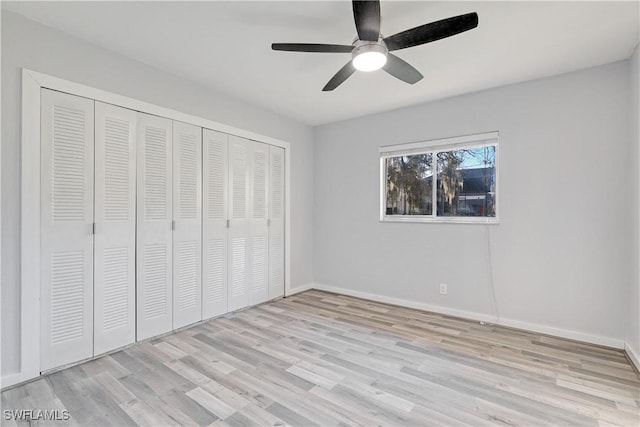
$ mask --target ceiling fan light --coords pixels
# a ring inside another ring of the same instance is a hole
[[[354,48],[352,52],[352,62],[354,67],[358,70],[368,72],[380,69],[386,64],[388,51],[382,39],[378,40],[380,41],[375,42],[356,40],[354,43]]]
[[[381,68],[386,64],[387,58],[385,54],[380,52],[374,51],[370,51],[368,52],[364,52],[359,54],[353,58],[353,64],[356,69],[360,71],[368,72],[377,70]]]

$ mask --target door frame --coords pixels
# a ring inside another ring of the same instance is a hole
[[[5,387],[38,377],[40,373],[40,180],[40,127],[41,89],[45,88],[102,102],[149,114],[160,116],[279,147],[285,149],[285,296],[289,294],[291,282],[290,247],[291,228],[289,219],[291,207],[290,198],[291,144],[288,142],[153,104],[23,68],[22,72],[21,157],[21,294],[20,371],[2,378]]]

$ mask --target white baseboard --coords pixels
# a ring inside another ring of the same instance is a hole
[[[480,313],[453,309],[446,307],[432,305],[424,303],[392,297],[375,294],[343,288],[321,284],[313,284],[312,288],[315,289],[339,294],[351,296],[373,301],[406,307],[426,311],[474,320],[493,323],[496,317]]]
[[[626,342],[624,348],[627,355],[631,362],[634,364],[637,371],[640,372],[640,354],[634,351],[632,347],[627,343]]]
[[[360,298],[373,301],[385,303],[463,318],[465,319],[490,323],[496,323],[502,326],[510,327],[559,337],[619,349],[625,349],[625,342],[623,340],[571,330],[559,328],[512,319],[505,318],[501,318],[496,322],[495,316],[482,313],[457,309],[386,296],[316,283],[311,288]]]
[[[308,283],[306,284],[300,285],[294,288],[289,289],[285,297],[288,297],[311,289],[314,287],[312,283]]]
[[[0,390],[4,390],[9,387],[11,387],[17,384],[31,380],[37,377],[30,377],[25,375],[21,371],[16,373],[6,374],[0,378]]]
[[[518,320],[505,318],[500,320],[498,324],[512,328],[525,330],[562,338],[618,349],[625,349],[625,341],[621,339],[617,339],[573,330],[558,328],[546,325],[537,324]]]

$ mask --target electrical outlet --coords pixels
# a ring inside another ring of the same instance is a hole
[[[440,294],[443,295],[447,295],[448,289],[448,288],[447,284],[441,283],[440,286]]]

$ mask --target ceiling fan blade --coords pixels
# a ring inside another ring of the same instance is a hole
[[[407,30],[385,38],[384,41],[389,51],[397,50],[411,47],[427,43],[458,34],[472,29],[478,26],[478,15],[474,12],[430,23]]]
[[[391,75],[409,84],[414,84],[423,78],[423,75],[418,70],[400,58],[388,52],[387,57],[387,61],[383,69]]]
[[[353,65],[352,61],[349,61],[346,65],[341,68],[330,80],[321,91],[331,91],[338,87],[341,84],[356,71],[355,67]]]
[[[363,1],[353,0],[352,2],[355,24],[359,39],[363,41],[378,41],[380,30],[380,4],[378,0],[372,1]]]
[[[278,51],[308,52],[327,53],[350,53],[353,49],[352,45],[317,44],[312,43],[272,43],[272,49]]]

